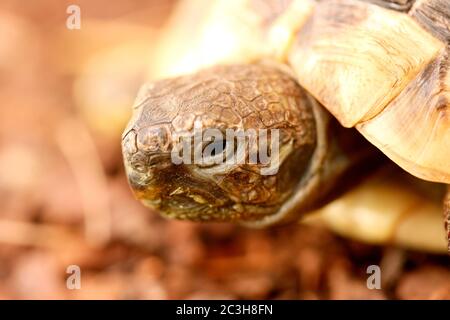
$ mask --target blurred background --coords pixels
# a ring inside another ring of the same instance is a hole
[[[145,81],[160,77],[168,59],[162,60],[161,47],[168,40],[167,26],[180,16],[180,4],[173,0],[66,1],[44,0],[35,1],[1,0],[0,8],[0,298],[5,299],[344,299],[352,298],[365,299],[450,299],[450,274],[447,257],[366,245],[337,237],[325,229],[295,225],[262,230],[251,230],[228,224],[200,224],[164,220],[134,200],[123,171],[120,147],[120,136],[130,114],[132,104],[139,87]],[[383,268],[382,290],[368,290],[366,267],[376,263]],[[81,30],[71,30],[66,27],[67,7],[76,3],[81,9]],[[81,267],[81,290],[69,290],[66,286],[68,265]]]

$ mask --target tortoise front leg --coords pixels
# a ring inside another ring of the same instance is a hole
[[[448,244],[445,238],[448,234],[450,207],[450,190],[447,196],[445,203],[446,226],[447,232],[442,229],[442,200],[443,192],[442,185],[434,184],[417,179],[391,164],[370,176],[358,186],[314,213],[310,216],[306,216],[304,222],[317,223],[322,223],[335,232],[343,236],[368,243],[383,245],[392,245],[410,249],[441,254],[447,252]]]

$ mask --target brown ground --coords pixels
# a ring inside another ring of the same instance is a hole
[[[193,299],[207,298],[342,299],[351,298],[450,299],[450,258],[365,245],[339,238],[325,230],[292,225],[268,230],[250,230],[231,225],[205,225],[164,220],[143,207],[133,199],[123,173],[120,151],[120,133],[139,85],[147,74],[152,51],[151,46],[170,11],[170,2],[150,1],[79,1],[82,11],[82,30],[68,31],[65,27],[66,3],[47,0],[29,2],[4,0],[0,5],[0,171],[0,298],[57,298],[108,299],[127,298],[160,299],[170,298]],[[369,290],[366,286],[366,267],[373,264],[380,265],[382,270],[382,290]],[[69,265],[79,265],[82,271],[81,290],[67,290],[66,285],[66,270]]]

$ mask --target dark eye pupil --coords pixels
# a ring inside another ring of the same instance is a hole
[[[226,148],[226,140],[220,140],[212,142],[212,151],[211,155],[214,156],[218,155],[219,154],[223,153]]]

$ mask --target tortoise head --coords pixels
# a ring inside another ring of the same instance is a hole
[[[278,213],[280,208],[292,194],[304,175],[310,168],[310,162],[316,148],[316,125],[310,99],[291,77],[274,66],[257,64],[214,67],[193,75],[164,80],[144,86],[138,95],[130,122],[124,133],[122,144],[125,166],[130,184],[135,194],[144,204],[161,212],[164,216],[181,219],[219,221],[260,221]]]

